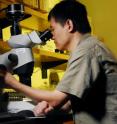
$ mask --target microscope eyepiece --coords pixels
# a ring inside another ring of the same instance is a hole
[[[40,33],[40,36],[39,36],[42,42],[44,43],[48,40],[52,38],[52,34],[50,30],[48,29],[44,30],[46,31]]]

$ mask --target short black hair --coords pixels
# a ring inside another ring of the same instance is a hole
[[[72,30],[77,31],[83,34],[86,33],[91,32],[91,28],[88,20],[87,15],[86,7],[81,3],[75,0],[64,0],[55,5],[53,9],[49,12],[48,19],[50,21],[52,17],[58,22],[63,25],[65,24],[65,23],[68,19],[72,20],[74,27],[74,29]]]

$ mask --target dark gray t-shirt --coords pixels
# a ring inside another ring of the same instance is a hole
[[[114,57],[111,53],[104,45],[104,44],[94,37],[89,34],[85,34],[76,48],[71,54],[70,57],[66,71],[61,81],[58,85],[56,89],[62,92],[69,94],[72,105],[74,120],[76,124],[115,124],[117,121],[117,62]]]

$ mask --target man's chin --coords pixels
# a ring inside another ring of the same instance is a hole
[[[63,46],[57,46],[56,44],[56,49],[61,50],[65,50]]]
[[[56,47],[56,49],[60,50],[64,50],[62,48],[58,47]]]

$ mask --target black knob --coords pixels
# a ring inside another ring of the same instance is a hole
[[[18,63],[18,56],[15,54],[10,54],[9,53],[8,58],[13,64],[17,65]]]

